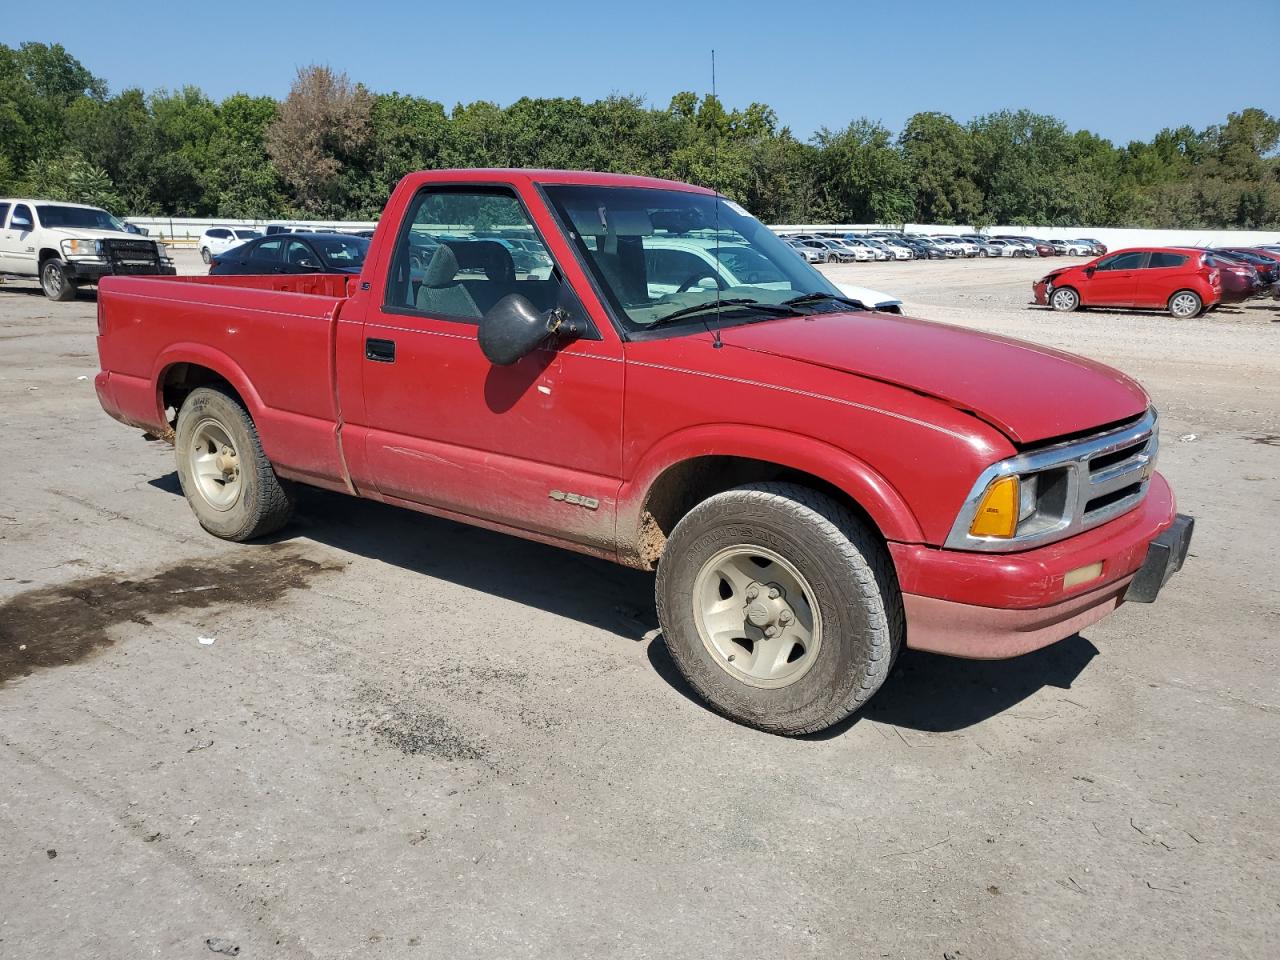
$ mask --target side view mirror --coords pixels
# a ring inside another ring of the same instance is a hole
[[[1095,273],[1098,267],[1093,266],[1090,266],[1085,269],[1086,276],[1092,277]]]
[[[298,261],[298,266],[309,269],[320,269],[321,265],[313,259],[309,258],[303,258]]]
[[[10,220],[10,229],[25,230],[30,230],[32,227],[32,222],[28,219],[16,216]]]
[[[497,302],[481,319],[478,331],[479,346],[487,359],[497,366],[509,366],[535,350],[549,335],[560,331],[566,320],[566,313],[558,308],[544,315],[522,294],[509,294]]]

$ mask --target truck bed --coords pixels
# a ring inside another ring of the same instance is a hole
[[[335,432],[338,419],[333,341],[337,317],[356,276],[319,274],[267,276],[105,277],[98,293],[98,346],[102,372],[97,379],[98,394],[106,410],[118,419],[163,436],[169,431],[166,385],[188,377],[192,368],[201,368],[226,381],[250,409],[269,457],[299,477],[341,477]]]
[[[204,275],[158,278],[169,284],[189,285],[196,284],[203,288],[214,287],[222,289],[238,288],[337,298],[345,298],[349,292],[349,284],[358,279],[358,275],[338,274],[270,274],[266,275],[234,275],[216,276]],[[175,298],[181,298],[180,294],[174,293]],[[109,289],[117,289],[113,284]]]

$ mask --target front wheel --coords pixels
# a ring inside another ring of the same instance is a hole
[[[905,634],[901,595],[889,555],[881,540],[844,506],[810,488],[784,483],[755,483],[721,492],[698,505],[676,525],[662,555],[656,581],[656,605],[667,648],[680,672],[713,709],[738,722],[777,734],[796,735],[822,730],[860,709],[885,681]]]
[[[205,247],[201,249],[201,257],[203,261],[207,266],[211,261],[211,254],[208,248]]]
[[[1081,303],[1078,293],[1070,287],[1063,287],[1054,290],[1050,297],[1050,304],[1053,309],[1060,312],[1071,312],[1077,309]]]
[[[178,477],[185,496],[203,529],[219,537],[241,543],[278,530],[291,518],[294,502],[292,487],[278,478],[266,457],[253,422],[244,406],[226,391],[213,387],[202,387],[192,391],[185,400],[178,415],[175,443]]]
[[[45,260],[40,272],[40,279],[43,292],[48,299],[61,302],[69,301],[75,298],[77,291],[76,281],[71,277],[64,262],[56,259]]]
[[[1174,294],[1169,300],[1169,311],[1172,316],[1178,319],[1187,319],[1197,317],[1203,310],[1203,303],[1199,295],[1192,291],[1182,290]]]

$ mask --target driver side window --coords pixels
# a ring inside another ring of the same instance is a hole
[[[1141,268],[1146,257],[1145,252],[1136,252],[1132,253],[1118,254],[1105,259],[1098,264],[1097,271],[1131,270]]]
[[[527,298],[540,311],[550,310],[560,302],[561,282],[532,222],[518,198],[506,187],[428,187],[419,192],[411,203],[397,239],[384,302],[388,310],[476,324],[492,306],[509,294],[517,293]],[[532,251],[516,241],[537,240],[537,246]]]

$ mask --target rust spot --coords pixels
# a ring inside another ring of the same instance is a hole
[[[667,537],[652,513],[646,510],[642,513],[640,528],[635,546],[637,555],[645,567],[652,567],[656,565],[665,547]]]
[[[290,546],[277,544],[210,560],[179,563],[136,580],[109,576],[97,576],[23,593],[0,605],[0,687],[15,677],[25,676],[37,669],[77,662],[114,643],[108,629],[126,623],[149,625],[151,617],[183,609],[199,609],[219,605],[259,606],[276,600],[289,590],[301,588],[320,573],[344,569],[340,564],[318,562],[297,554]]]

